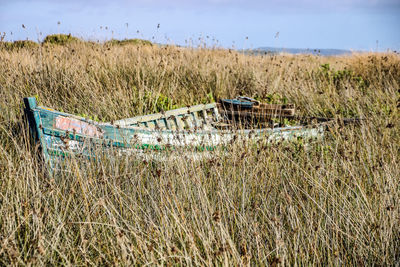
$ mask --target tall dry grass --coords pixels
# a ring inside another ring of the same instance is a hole
[[[278,55],[253,56],[240,54],[233,51],[131,45],[111,46],[86,43],[73,43],[65,46],[44,46],[0,51],[0,264],[115,265],[142,264],[227,265],[288,265],[333,264],[394,265],[400,261],[400,155],[399,112],[400,57],[396,54],[356,54],[344,57],[329,57]],[[163,162],[139,161],[95,162],[83,171],[74,161],[68,162],[70,169],[50,179],[46,174],[45,167],[37,159],[37,147],[30,145],[26,126],[22,117],[22,97],[36,95],[42,105],[107,121],[157,111],[162,108],[205,102],[214,98],[246,95],[272,101],[287,101],[295,103],[300,114],[338,117],[361,116],[367,119],[358,127],[335,126],[324,141],[306,146],[300,143],[252,147],[237,145],[226,154],[202,161],[191,161],[184,158]]]

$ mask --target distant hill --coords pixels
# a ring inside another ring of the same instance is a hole
[[[296,54],[309,54],[325,56],[332,56],[350,54],[353,52],[349,50],[337,49],[315,49],[293,48],[288,48],[266,47],[261,47],[251,50],[246,50],[246,53],[253,54],[266,54],[270,53],[275,54],[283,53]]]

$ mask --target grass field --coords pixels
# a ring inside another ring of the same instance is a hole
[[[400,262],[400,57],[397,53],[368,53],[342,57],[330,57],[279,55],[250,56],[223,49],[197,49],[129,43],[125,44],[101,44],[82,42],[73,42],[62,45],[52,44],[0,49],[0,265],[50,264],[61,265],[115,265],[143,264],[192,265],[308,265],[312,264],[393,265]],[[295,102],[300,114],[314,116],[349,117],[360,116],[366,118],[360,126],[334,127],[325,140],[306,147],[299,143],[254,147],[236,145],[228,153],[211,160],[193,161],[183,159],[166,162],[103,163],[83,171],[70,161],[70,170],[53,178],[47,177],[45,168],[37,159],[37,147],[30,145],[23,119],[22,97],[36,96],[40,104],[101,121],[107,121],[244,94],[270,102]]]

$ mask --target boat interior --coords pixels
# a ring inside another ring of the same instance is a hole
[[[114,122],[115,125],[122,127],[135,127],[158,130],[195,130],[199,129],[203,130],[222,129],[243,128],[247,129],[254,128],[268,128],[281,127],[289,120],[294,118],[295,112],[295,106],[292,104],[285,105],[260,103],[252,99],[246,98],[238,98],[236,99],[224,99],[216,103],[195,105],[163,112],[119,120]]]

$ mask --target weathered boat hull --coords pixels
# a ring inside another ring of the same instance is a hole
[[[145,153],[155,152],[159,154],[179,151],[178,155],[183,151],[190,153],[197,153],[215,150],[219,148],[226,148],[235,141],[264,141],[268,142],[286,140],[292,140],[300,138],[319,138],[323,136],[325,126],[321,124],[313,127],[297,126],[271,129],[218,130],[210,127],[202,129],[197,128],[186,130],[151,129],[131,125],[127,122],[137,123],[138,120],[122,120],[116,125],[109,123],[99,123],[69,114],[53,110],[45,107],[37,106],[35,98],[24,98],[25,111],[33,138],[40,145],[44,159],[52,165],[55,157],[75,156],[84,157],[96,157],[100,154],[139,156]]]

